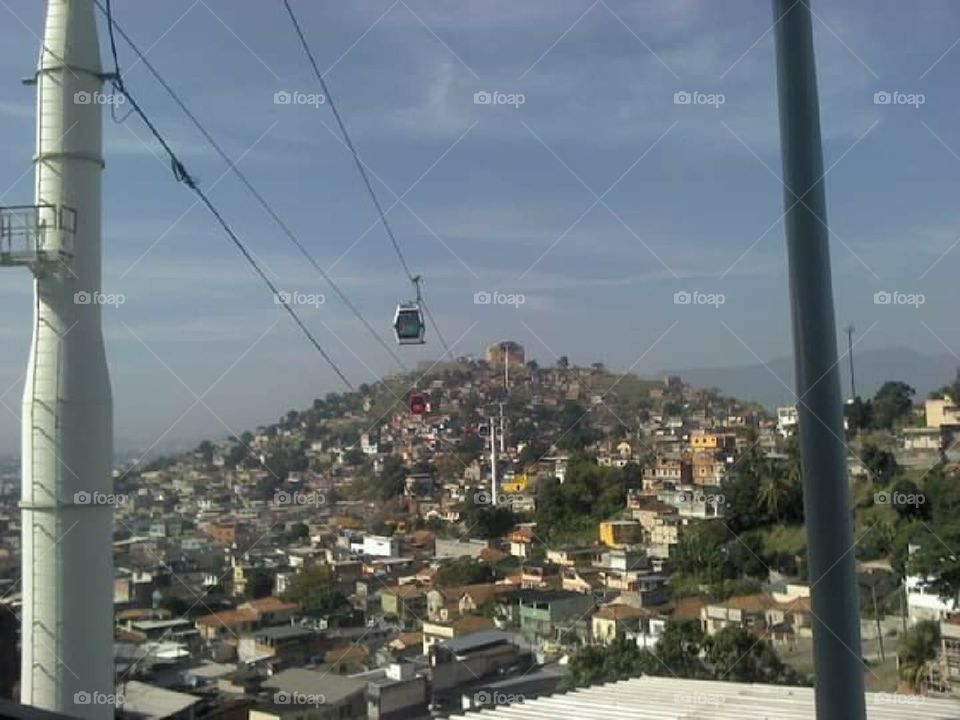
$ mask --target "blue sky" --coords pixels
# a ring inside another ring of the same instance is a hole
[[[559,355],[649,374],[664,368],[750,364],[790,353],[790,346],[770,2],[761,0],[636,3],[621,0],[297,2],[294,6],[380,194],[413,270],[424,275],[426,296],[455,354],[474,353],[501,336],[518,340],[543,364]],[[960,332],[955,321],[960,168],[960,99],[954,85],[960,66],[960,10],[948,0],[917,3],[851,1],[814,4],[837,317],[862,329],[860,349],[906,346],[928,353],[960,352]],[[187,190],[174,182],[158,149],[135,117],[121,124],[105,119],[104,291],[124,294],[124,305],[103,312],[114,391],[118,444],[158,447],[241,431],[342,387]],[[116,17],[206,125],[368,318],[389,340],[393,306],[411,293],[325,106],[274,104],[276,91],[319,92],[279,0],[241,3],[228,0],[114,0]],[[306,321],[355,383],[369,382],[395,365],[290,244],[121,41],[126,82],[283,290],[326,294],[325,305],[301,308]],[[34,90],[19,83],[36,64],[41,26],[39,3],[0,0],[0,157],[0,203],[31,202]],[[8,269],[0,285],[0,398],[0,449],[17,444],[19,400],[29,338],[31,295],[27,273]],[[473,304],[475,291],[524,294],[520,307]],[[924,305],[876,305],[875,291],[924,293]],[[722,307],[674,304],[677,291],[723,294]],[[475,104],[474,94],[481,91],[524,95],[522,106]],[[676,104],[677,92],[721,94],[722,105]],[[875,103],[876,92],[922,94],[923,105]],[[401,351],[408,366],[442,351],[433,332],[427,347]]]

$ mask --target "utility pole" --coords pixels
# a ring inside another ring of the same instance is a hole
[[[501,401],[499,404],[499,433],[500,451],[501,455],[505,454],[505,435],[504,414],[503,409],[505,404]]]
[[[773,0],[784,196],[800,445],[813,622],[813,658],[817,720],[865,720],[865,700],[859,617],[859,588],[856,580],[850,492],[847,477],[842,404],[830,264],[823,162],[811,13],[808,2]]]
[[[491,505],[496,507],[498,494],[497,481],[497,459],[496,428],[495,418],[489,417],[490,434],[491,458]]]
[[[881,623],[876,594],[876,579],[871,577],[871,588],[872,598],[877,629],[877,635],[881,660],[881,662],[885,662],[885,656]]]
[[[848,345],[848,354],[850,375],[851,393],[851,399],[855,401],[857,397],[855,382],[853,348],[852,338],[855,331],[855,327],[853,324],[849,324],[845,329],[847,335]]]

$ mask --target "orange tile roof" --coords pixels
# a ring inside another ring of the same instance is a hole
[[[593,616],[604,620],[619,621],[632,620],[652,616],[650,611],[628,605],[609,605],[600,608]]]
[[[673,618],[680,620],[700,620],[701,609],[706,605],[705,599],[698,597],[688,597],[676,600],[673,610],[671,614]]]
[[[776,603],[776,607],[788,612],[798,612],[811,613],[811,597],[801,596],[785,602],[780,602]]]
[[[331,664],[350,662],[359,662],[365,659],[368,654],[366,647],[362,645],[355,644],[332,649],[326,652],[324,656],[324,662]]]
[[[771,597],[763,592],[750,595],[731,597],[724,601],[712,603],[708,603],[709,605],[739,610],[750,613],[759,613],[776,606],[778,603]]]
[[[297,611],[301,606],[295,602],[290,602],[273,596],[255,599],[245,603],[244,607],[248,607],[253,609],[260,613],[286,611]]]
[[[472,615],[468,615],[453,621],[449,624],[457,635],[462,635],[494,628],[494,624],[492,620],[485,617]]]
[[[390,645],[397,645],[403,647],[411,647],[422,644],[422,640],[423,636],[422,632],[411,632],[409,633],[400,633],[389,642]]]
[[[403,600],[420,598],[425,595],[424,589],[418,586],[409,584],[386,588],[382,592],[386,594],[395,596]]]

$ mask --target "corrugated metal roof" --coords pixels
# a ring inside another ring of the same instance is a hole
[[[461,653],[487,646],[507,642],[510,640],[510,636],[499,630],[485,630],[472,633],[448,640],[440,642],[439,645],[454,653]]]
[[[471,714],[453,716],[450,720],[521,720],[538,718],[588,720],[621,720],[628,717],[643,720],[804,720],[815,720],[813,688],[709,681],[683,680],[660,677],[643,677],[528,701],[513,703]],[[869,720],[957,720],[960,716],[960,701],[884,693],[867,693],[867,716]]]

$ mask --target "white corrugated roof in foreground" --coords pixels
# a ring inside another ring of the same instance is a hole
[[[639,720],[800,720],[815,720],[813,688],[692,680],[645,676],[639,678],[587,688],[565,694],[539,698],[524,703],[518,702],[464,715],[453,716],[450,720],[517,720],[534,719],[565,720],[621,720],[628,718]],[[867,693],[867,720],[957,720],[960,716],[960,701],[887,693]]]

